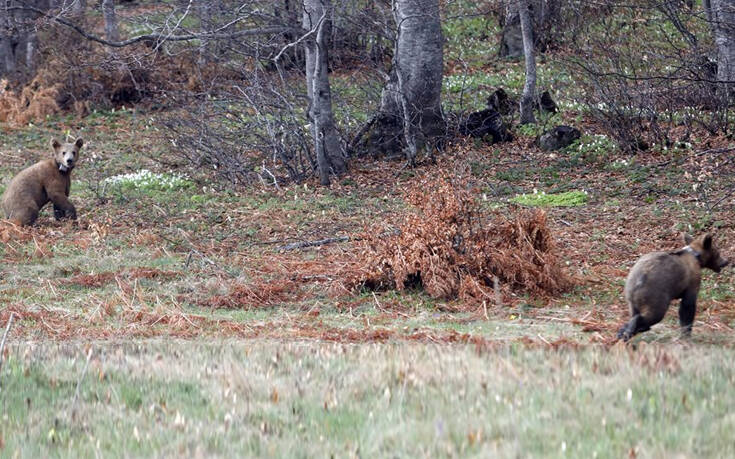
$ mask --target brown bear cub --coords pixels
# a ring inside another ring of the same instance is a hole
[[[729,261],[721,257],[718,250],[713,244],[712,235],[706,234],[694,239],[688,235],[684,235],[686,247],[672,252],[654,252],[645,255],[638,260],[631,270],[626,280],[624,294],[630,308],[632,319],[618,331],[618,337],[626,341],[636,334],[649,330],[651,326],[661,321],[673,299],[681,299],[679,310],[679,318],[684,336],[690,335],[695,314],[696,302],[701,280],[701,269],[706,267],[718,273]]]
[[[31,225],[35,222],[42,207],[51,201],[54,209],[54,217],[58,220],[64,218],[76,219],[76,209],[68,198],[70,192],[71,178],[71,173],[78,160],[79,151],[84,141],[80,138],[73,143],[60,143],[55,139],[50,142],[54,152],[54,157],[39,162],[23,170],[12,179],[2,197],[2,207],[7,218],[19,225]]]

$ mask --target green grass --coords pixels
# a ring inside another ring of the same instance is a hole
[[[520,194],[510,200],[521,205],[543,207],[574,207],[586,205],[588,198],[588,193],[584,191],[567,191],[569,192],[555,193],[536,192],[529,194]]]
[[[82,120],[61,114],[19,129],[7,129],[0,141],[8,165],[0,174],[1,188],[16,171],[49,154],[49,138],[82,135],[86,142],[70,196],[80,212],[80,227],[54,224],[47,209],[31,237],[0,244],[0,317],[20,310],[9,338],[0,375],[0,457],[140,456],[305,457],[716,457],[733,457],[735,357],[732,271],[705,273],[692,340],[679,339],[675,306],[662,323],[626,347],[595,344],[609,341],[626,315],[622,292],[625,273],[638,254],[670,243],[671,232],[715,230],[725,234],[731,214],[728,200],[712,213],[701,205],[689,181],[682,179],[682,163],[705,139],[673,147],[662,156],[623,156],[610,138],[590,132],[564,151],[540,155],[529,142],[552,124],[586,125],[569,72],[553,55],[539,55],[539,89],[551,88],[563,112],[515,129],[519,142],[490,147],[476,141],[468,158],[472,189],[486,210],[512,212],[506,201],[545,208],[558,253],[580,285],[551,299],[515,292],[487,308],[434,299],[421,291],[361,293],[334,298],[324,282],[297,284],[304,295],[261,307],[211,309],[204,300],[229,293],[232,286],[262,286],[308,274],[339,279],[344,262],[310,271],[302,267],[354,249],[350,242],[284,253],[278,248],[289,242],[359,234],[409,208],[400,196],[424,175],[439,172],[428,165],[412,169],[390,164],[382,178],[367,172],[368,159],[353,159],[354,168],[327,190],[309,182],[233,189],[192,168],[178,181],[179,161],[148,114],[137,110],[94,111]],[[483,108],[488,91],[499,85],[518,95],[525,79],[522,60],[496,59],[499,29],[494,14],[475,14],[479,4],[464,0],[448,3],[444,25],[447,70],[442,101],[446,110]],[[335,67],[330,74],[337,120],[346,136],[374,111],[383,80]],[[103,181],[145,169],[161,174],[153,181]],[[729,183],[716,174],[700,187],[718,199]],[[92,287],[74,278],[114,272],[117,278]],[[167,271],[166,278],[135,278],[129,273],[143,267]],[[441,169],[462,171],[462,164],[441,155]],[[387,331],[387,343],[363,342],[376,331]],[[189,335],[188,321],[210,320]],[[253,116],[243,109],[242,117],[227,121],[237,126]],[[670,158],[676,160],[664,168],[650,166]],[[227,326],[242,326],[243,333],[228,333]],[[326,339],[343,339],[354,344],[329,344]],[[85,371],[87,345],[94,355]],[[602,327],[599,331],[582,329],[588,323]],[[453,339],[478,345],[448,345]],[[535,187],[544,192],[516,196]]]
[[[93,358],[84,373],[86,347],[70,344],[30,344],[12,347],[5,365],[1,399],[4,409],[0,421],[4,455],[12,457],[121,455],[126,456],[377,456],[622,457],[634,452],[639,457],[727,457],[735,453],[730,433],[735,425],[730,409],[735,401],[735,351],[728,348],[676,344],[646,346],[632,353],[621,347],[549,350],[508,345],[480,354],[473,347],[396,344],[366,345],[248,342],[201,343],[152,341],[143,343],[92,344]]]

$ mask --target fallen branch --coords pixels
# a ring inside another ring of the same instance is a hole
[[[334,237],[313,241],[303,241],[291,243],[278,248],[278,251],[288,251],[303,248],[320,246],[333,243],[363,240],[363,237],[355,236],[343,236],[339,237]],[[382,237],[396,236],[400,234],[400,229],[395,229],[393,230],[384,232],[379,235]]]
[[[333,243],[342,242],[346,242],[352,240],[358,240],[356,239],[352,239],[348,236],[343,236],[341,237],[335,237],[329,238],[313,241],[302,241],[288,244],[279,248],[279,251],[288,251],[297,249],[301,248],[310,247],[320,246]]]
[[[348,157],[352,157],[356,149],[363,137],[371,128],[378,118],[377,114],[371,117],[358,131],[349,144],[347,148],[347,153]]]

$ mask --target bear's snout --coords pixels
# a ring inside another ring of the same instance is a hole
[[[66,163],[68,166],[72,166],[74,161],[72,158],[68,158],[67,160],[66,158]]]

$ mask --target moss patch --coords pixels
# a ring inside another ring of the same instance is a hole
[[[534,193],[528,194],[522,194],[511,199],[512,201],[525,206],[548,207],[573,207],[585,205],[588,199],[588,193],[584,191],[571,191],[560,193],[550,194],[534,191]]]

